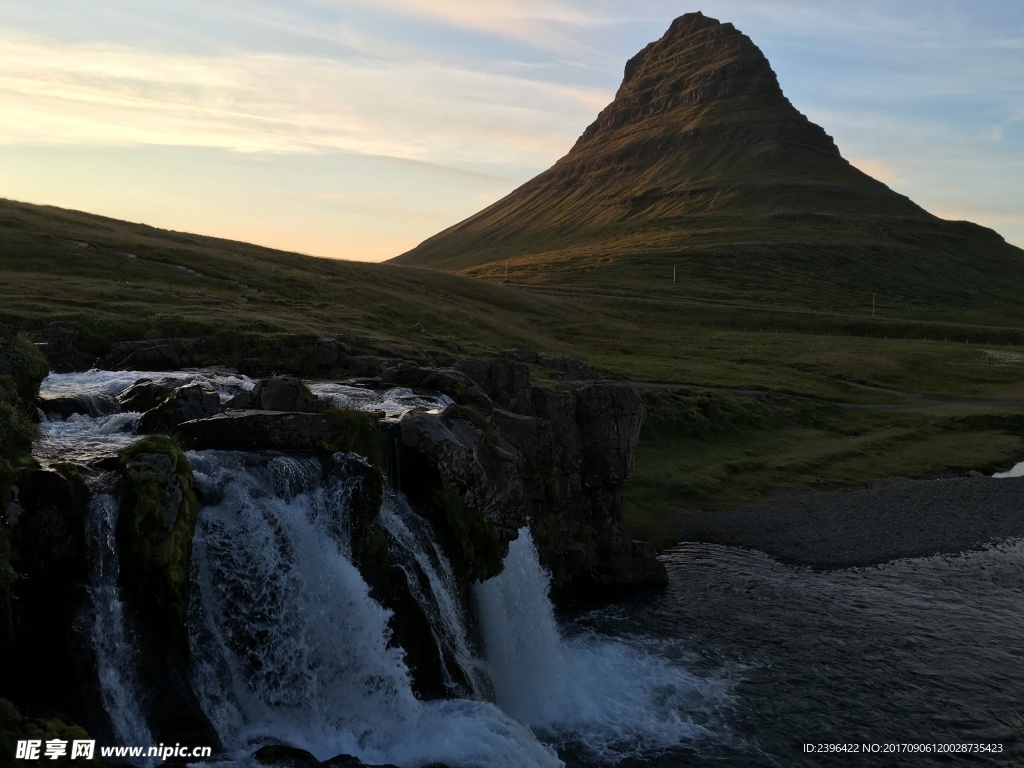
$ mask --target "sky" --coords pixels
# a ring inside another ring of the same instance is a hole
[[[845,158],[937,215],[983,223],[1024,248],[1024,3],[1014,0],[561,0],[109,0],[94,4],[72,0],[0,0],[0,197],[85,211],[170,229],[229,238],[320,256],[375,261],[395,256],[504,196],[563,156],[616,92],[626,60],[662,34],[677,15],[698,10],[745,31],[768,57],[790,102],[834,137]]]

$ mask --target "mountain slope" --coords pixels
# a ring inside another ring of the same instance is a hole
[[[965,222],[944,222],[847,163],[825,131],[809,121],[787,101],[766,58],[748,38],[732,26],[696,13],[677,18],[664,36],[630,59],[616,97],[559,162],[493,205],[393,260],[397,263],[438,268],[487,279],[508,280],[744,302],[843,308],[864,305],[876,291],[884,308],[918,304],[957,305],[1014,301],[1024,285],[1024,253],[990,230]]]

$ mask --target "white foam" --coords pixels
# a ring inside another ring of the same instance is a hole
[[[89,593],[91,608],[89,632],[95,657],[102,701],[119,744],[151,744],[153,739],[139,705],[140,692],[133,639],[127,624],[119,584],[119,566],[115,534],[118,506],[117,499],[110,494],[97,492],[90,497],[88,526],[92,545]]]
[[[135,440],[140,414],[131,412],[94,417],[75,413],[65,420],[45,420],[40,423],[39,437],[33,454],[42,460],[61,461],[88,461],[98,457],[115,453]]]
[[[332,382],[313,382],[308,385],[312,392],[335,406],[360,410],[383,410],[388,417],[396,417],[417,408],[438,412],[454,402],[448,396],[439,393],[431,394],[417,393],[408,388],[396,387],[381,391]]]
[[[476,601],[498,704],[507,712],[559,746],[583,753],[591,760],[613,763],[632,757],[641,758],[711,736],[709,729],[694,718],[705,720],[731,699],[727,684],[713,678],[701,678],[668,661],[655,639],[637,638],[627,642],[588,632],[562,639],[547,596],[549,578],[540,565],[530,533],[525,527],[510,546],[503,573],[476,587]]]
[[[280,480],[283,457],[257,464],[238,453],[200,452],[189,454],[200,491],[211,502],[201,509],[194,545],[195,584],[190,619],[195,691],[233,759],[242,759],[262,743],[279,740],[307,750],[322,760],[347,752],[367,762],[415,766],[435,761],[500,768],[553,768],[562,764],[553,751],[491,703],[463,700],[421,702],[414,696],[401,649],[389,647],[388,612],[370,597],[367,585],[321,522],[330,518],[330,510],[316,510],[336,496]],[[318,475],[315,471],[295,473],[291,467],[290,477]]]
[[[1020,462],[1006,472],[995,473],[992,477],[995,478],[1009,478],[1024,477],[1024,462]]]

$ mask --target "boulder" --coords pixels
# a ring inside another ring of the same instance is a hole
[[[115,398],[101,394],[94,395],[64,396],[45,398],[40,398],[38,404],[43,413],[51,417],[57,416],[63,421],[74,415],[85,415],[94,417],[115,412],[118,408],[118,404]]]
[[[286,411],[251,410],[230,410],[211,417],[182,423],[175,428],[175,433],[181,441],[191,449],[247,450],[336,451],[352,452],[365,457],[377,466],[383,465],[382,436],[378,423],[384,414],[380,411],[367,412],[350,409],[329,408],[324,413],[306,413]]]
[[[314,755],[307,751],[293,746],[281,744],[263,746],[255,752],[251,758],[257,764],[282,768],[317,768],[321,764]]]
[[[205,389],[200,384],[190,384],[174,389],[162,403],[144,413],[139,423],[139,431],[143,433],[166,432],[185,422],[208,417],[220,412],[220,401],[217,392]]]
[[[276,376],[258,381],[251,391],[239,393],[229,402],[229,408],[276,411],[288,411],[314,413],[323,411],[325,406],[300,379],[292,376]]]
[[[564,355],[540,355],[537,362],[542,366],[553,371],[556,379],[568,381],[580,381],[593,380],[598,378],[591,368],[579,359]]]
[[[470,405],[488,412],[493,406],[492,401],[482,389],[475,384],[471,378],[461,371],[454,368],[421,367],[413,363],[400,362],[392,364],[384,364],[379,370],[383,383],[439,392],[447,395],[457,402]]]
[[[191,449],[248,450],[278,449],[283,450],[313,450],[329,444],[333,431],[327,415],[292,412],[260,410],[230,410],[212,417],[181,423],[175,430],[176,435]]]
[[[179,387],[187,385],[192,379],[188,377],[166,377],[156,380],[145,378],[139,380],[118,394],[115,398],[123,410],[144,413],[162,404],[171,393]]]

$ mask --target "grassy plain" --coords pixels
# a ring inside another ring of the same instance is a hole
[[[424,362],[447,362],[462,356],[520,348],[578,356],[605,377],[637,383],[650,411],[640,442],[636,473],[627,486],[627,521],[635,535],[672,543],[674,516],[691,510],[751,503],[780,488],[828,487],[878,478],[1008,466],[1024,452],[1024,327],[1021,307],[951,310],[906,318],[786,314],[633,301],[623,297],[542,296],[432,270],[316,259],[240,243],[160,230],[79,213],[0,200],[0,321],[27,331],[55,320],[76,320],[98,354],[115,341],[160,336],[198,336],[226,340],[244,334],[287,340],[290,336],[331,335],[343,340],[359,337]]]

